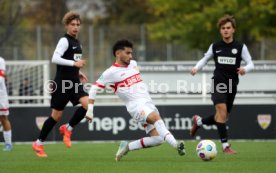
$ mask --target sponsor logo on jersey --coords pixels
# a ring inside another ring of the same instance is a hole
[[[259,114],[257,117],[258,123],[263,130],[267,129],[269,126],[271,122],[272,116],[269,114]]]
[[[76,49],[77,47],[78,46],[73,46],[72,49]]]
[[[238,52],[239,51],[235,48],[232,49],[232,54],[237,54]]]
[[[218,53],[222,51],[223,50],[217,50],[214,52]]]
[[[82,57],[82,54],[74,54],[74,57],[73,57],[75,61],[79,61]]]
[[[36,124],[39,130],[41,130],[43,125],[46,120],[47,120],[48,116],[39,116],[37,117],[36,118]]]
[[[236,58],[232,57],[228,57],[218,56],[218,63],[221,64],[235,65],[236,63]]]
[[[116,91],[118,87],[129,87],[133,85],[142,81],[140,74],[139,72],[138,74],[136,74],[127,78],[122,81],[115,83],[115,91]]]

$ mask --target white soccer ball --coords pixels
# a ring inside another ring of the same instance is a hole
[[[197,145],[196,150],[198,157],[205,161],[207,161],[211,160],[215,158],[217,154],[216,144],[211,140],[201,140]]]

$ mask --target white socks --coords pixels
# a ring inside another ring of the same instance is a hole
[[[160,145],[165,141],[159,136],[153,136],[151,137],[145,137],[138,140],[133,141],[128,144],[129,150],[135,150],[143,148],[151,147],[159,145]]]
[[[70,131],[74,130],[72,129],[74,128],[70,126],[68,122],[66,125],[66,128]]]
[[[177,146],[177,142],[173,135],[169,132],[164,123],[163,120],[159,120],[155,122],[154,125],[154,126],[162,139],[169,143],[172,147],[176,148]]]
[[[12,137],[12,133],[10,129],[9,131],[3,131],[3,135],[5,143],[6,144],[12,144],[12,139],[11,141]]]
[[[228,142],[224,142],[226,143],[222,143],[223,150],[227,147],[229,147],[230,146]]]
[[[197,125],[200,126],[202,125],[202,119],[199,115],[198,118],[196,120]]]
[[[37,146],[38,145],[43,145],[45,143],[43,142],[38,139],[36,141]]]

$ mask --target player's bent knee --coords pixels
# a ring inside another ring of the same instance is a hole
[[[161,119],[161,117],[155,112],[153,112],[149,114],[146,121],[151,124],[153,124],[157,121]]]

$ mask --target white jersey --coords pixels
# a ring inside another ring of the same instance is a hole
[[[96,85],[101,88],[106,88],[111,87],[108,89],[112,89],[126,105],[127,109],[130,114],[133,114],[137,109],[138,108],[149,102],[151,103],[152,101],[148,91],[147,85],[142,81],[141,77],[136,61],[132,60],[131,60],[129,65],[127,66],[121,66],[118,64],[114,64],[109,68],[105,71],[103,73],[100,78],[96,81],[95,85]]]
[[[6,70],[5,66],[5,62],[3,58],[1,56],[0,59],[0,115],[8,115],[9,113],[9,107],[7,91],[5,83],[5,70]]]
[[[6,91],[5,80],[5,69],[6,71],[5,66],[5,62],[3,58],[1,56],[0,58],[0,87],[1,97],[2,97],[4,93],[4,96],[8,95],[5,93],[7,92],[1,93],[4,91]]]

